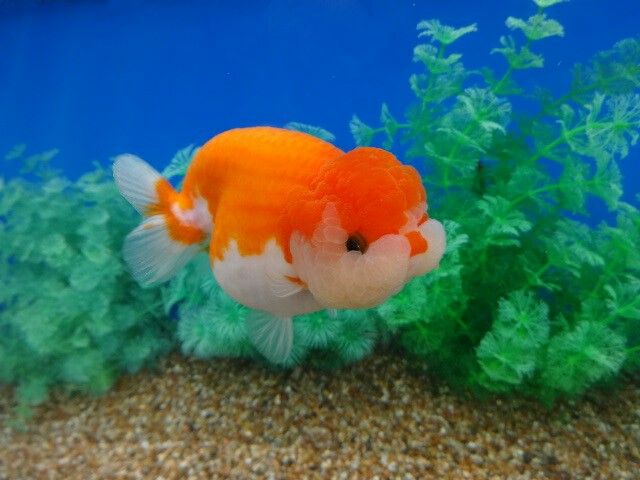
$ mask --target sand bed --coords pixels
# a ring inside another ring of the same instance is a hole
[[[159,373],[144,372],[123,378],[109,394],[100,398],[56,396],[36,414],[25,433],[4,426],[11,397],[6,390],[1,393],[0,479],[102,479],[263,478],[284,479],[313,478],[410,479],[453,478],[640,479],[640,380],[631,380],[616,394],[595,393],[579,403],[562,403],[551,411],[527,400],[469,400],[432,387],[426,378],[411,373],[401,359],[381,354],[339,372],[326,372],[303,369],[275,373],[251,362],[227,360],[199,361],[174,355],[162,362]]]

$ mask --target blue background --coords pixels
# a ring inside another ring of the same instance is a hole
[[[27,143],[30,153],[55,147],[62,151],[54,163],[73,177],[89,169],[93,160],[106,164],[111,156],[124,152],[134,152],[158,167],[165,166],[175,151],[190,143],[201,144],[216,133],[233,127],[263,124],[283,125],[292,120],[321,126],[335,133],[339,147],[350,149],[354,144],[347,125],[354,112],[366,122],[376,124],[382,102],[386,102],[398,118],[413,100],[407,78],[421,68],[411,60],[418,20],[434,18],[458,27],[477,21],[479,30],[456,43],[452,50],[462,52],[465,65],[475,69],[489,64],[500,76],[506,68],[502,56],[488,54],[507,30],[503,22],[508,15],[526,18],[536,11],[531,0],[436,1],[366,0],[142,1],[138,0],[60,1],[0,0],[0,154],[9,150],[16,143]],[[575,0],[551,8],[549,14],[565,25],[565,38],[552,38],[535,45],[546,56],[546,68],[539,72],[517,72],[516,79],[540,84],[559,92],[566,91],[570,80],[570,67],[623,38],[639,35],[637,1],[622,0]],[[628,198],[640,189],[640,147],[622,163]]]

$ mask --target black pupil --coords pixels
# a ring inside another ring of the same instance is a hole
[[[359,235],[352,235],[346,240],[346,245],[347,251],[357,251],[363,253],[365,249],[365,243],[363,238]]]

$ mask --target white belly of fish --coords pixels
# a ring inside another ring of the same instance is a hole
[[[218,283],[225,292],[240,303],[248,307],[268,312],[277,316],[288,317],[315,311],[323,309],[307,289],[298,287],[286,279],[287,276],[296,277],[295,272],[290,264],[286,262],[282,251],[275,241],[271,239],[261,255],[241,256],[236,242],[232,241],[226,251],[222,260],[215,259],[212,266],[214,275]]]

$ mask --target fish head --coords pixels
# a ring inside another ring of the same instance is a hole
[[[413,167],[401,164],[391,153],[378,148],[361,147],[327,163],[312,183],[310,189],[289,206],[288,217],[290,232],[289,248],[294,269],[318,302],[327,308],[368,308],[378,305],[400,290],[408,280],[437,267],[445,248],[445,235],[441,223],[426,216],[426,193],[419,174]]]

